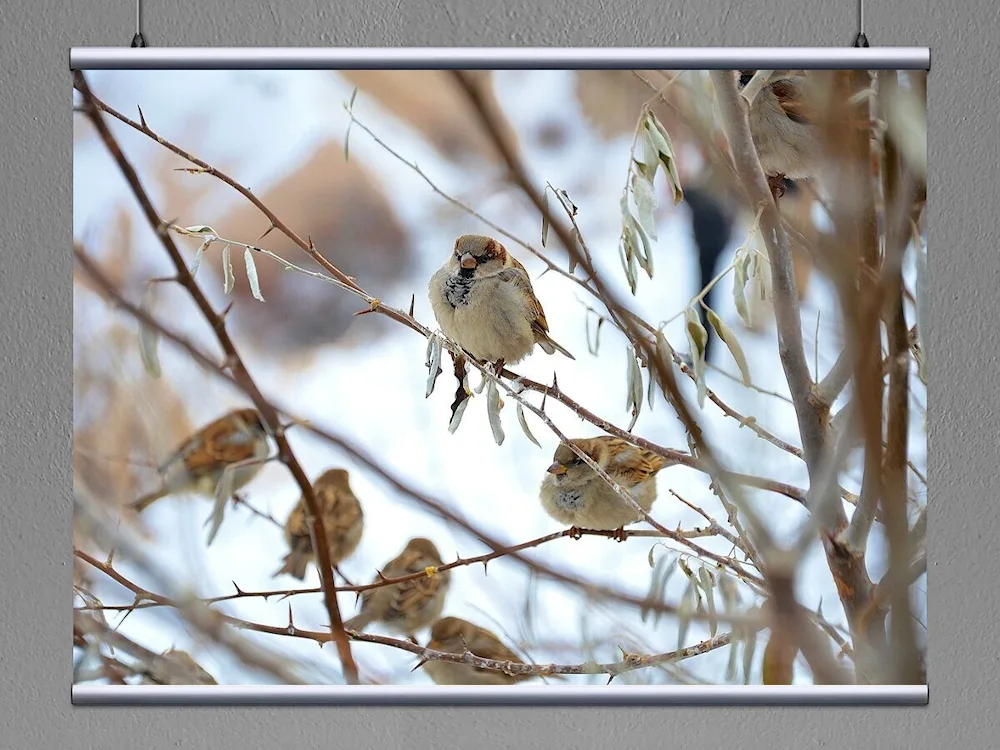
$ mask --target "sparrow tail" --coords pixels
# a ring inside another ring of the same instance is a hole
[[[351,630],[360,631],[369,625],[372,620],[370,616],[364,613],[361,613],[344,622],[344,627]]]
[[[143,496],[136,501],[127,506],[137,513],[140,513],[148,507],[154,502],[160,499],[168,494],[166,490],[162,488],[154,492],[150,493]]]
[[[276,571],[272,576],[272,578],[282,574],[287,574],[301,581],[304,580],[307,564],[310,558],[308,551],[298,549],[294,549],[285,556],[283,566]]]
[[[558,351],[571,360],[575,360],[575,357],[567,350],[548,336],[544,338],[540,338],[537,343],[548,354],[552,354],[556,351]]]

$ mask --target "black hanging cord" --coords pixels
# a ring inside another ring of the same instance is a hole
[[[141,7],[142,0],[136,0],[136,32],[131,42],[131,47],[134,48],[147,46],[143,35],[141,31]]]
[[[858,33],[855,39],[853,46],[857,48],[867,48],[870,46],[866,35],[864,32],[864,0],[858,0]]]

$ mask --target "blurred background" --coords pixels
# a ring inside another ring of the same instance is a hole
[[[435,329],[426,285],[461,233],[496,234],[445,196],[462,203],[535,247],[541,247],[541,218],[507,178],[506,168],[448,73],[431,71],[89,71],[86,76],[95,95],[131,118],[141,113],[154,131],[248,187],[295,232],[311,239],[326,258],[387,304],[407,310],[413,297],[415,318]],[[258,255],[257,268],[264,303],[253,300],[242,263],[234,251],[236,282],[228,321],[236,344],[263,392],[316,423],[343,434],[389,469],[497,539],[513,545],[562,528],[541,509],[537,491],[557,443],[543,423],[526,416],[540,450],[519,430],[512,402],[501,412],[507,440],[495,445],[483,397],[474,398],[454,436],[447,431],[454,385],[449,366],[426,399],[425,340],[379,315],[355,316],[363,300]],[[745,241],[752,217],[713,164],[712,150],[725,142],[714,127],[705,73],[691,70],[653,110],[672,136],[685,200],[675,207],[661,172],[657,179],[655,275],[641,278],[631,299],[617,252],[633,134],[643,105],[655,95],[656,71],[501,71],[477,76],[503,114],[536,186],[564,189],[578,210],[576,219],[608,284],[652,325],[660,325],[675,350],[687,351],[682,310]],[[233,407],[251,403],[221,380],[205,373],[169,342],[160,341],[161,378],[150,378],[141,363],[135,320],[108,305],[79,270],[74,279],[74,437],[76,482],[114,511],[157,484],[153,467],[193,430]],[[455,569],[445,612],[483,625],[535,663],[618,660],[621,650],[661,653],[708,638],[708,627],[692,622],[679,645],[677,618],[648,619],[620,604],[598,601],[534,576],[512,559]],[[279,526],[244,507],[230,507],[218,537],[206,547],[207,500],[173,496],[143,514],[149,554],[200,597],[297,587],[289,576],[272,577],[287,549]],[[96,258],[127,299],[138,304],[151,277],[169,275],[172,266],[88,118],[74,115],[74,240]],[[576,361],[536,352],[513,370],[541,382],[557,377],[565,393],[617,425],[627,427],[627,341],[607,325],[594,352],[594,300],[515,243],[502,240],[530,273],[554,338],[576,355]],[[209,225],[226,238],[259,245],[307,269],[319,268],[276,230],[244,197],[212,176],[179,171],[192,165],[120,122],[106,118],[162,217],[182,226]],[[346,467],[367,519],[360,548],[339,567],[353,583],[365,583],[415,535],[432,538],[447,561],[489,551],[475,538],[427,513],[323,441],[293,428],[288,439],[311,479],[331,467]],[[731,274],[718,283],[708,302],[739,336],[756,389],[746,388],[726,347],[712,343],[707,383],[720,399],[791,444],[801,444],[780,364],[770,307],[751,287],[752,328],[736,315]],[[529,558],[642,597],[651,584],[651,559],[678,545],[658,539],[559,539],[525,553]],[[104,613],[110,625],[152,651],[185,649],[222,685],[260,684],[272,680],[213,645],[165,607]],[[706,402],[699,415],[708,437],[730,469],[807,487],[805,466]],[[822,377],[844,345],[835,293],[798,246],[795,255],[806,356]],[[759,682],[761,650],[738,644],[666,666],[626,673],[612,683]],[[669,494],[671,490],[723,523],[727,515],[700,472],[674,466],[661,472],[653,517],[670,528],[692,529],[706,520]],[[242,598],[213,605],[220,611],[258,623],[285,626],[291,608],[296,626],[319,631],[330,625],[320,593],[285,599]],[[335,649],[302,639],[244,632],[246,639],[306,667],[312,682],[342,682]],[[357,643],[352,647],[364,682],[430,684],[414,656],[385,646]],[[846,622],[819,543],[809,551],[798,581],[798,600],[840,627]],[[274,461],[242,493],[253,507],[283,523],[300,495],[286,468]],[[219,351],[211,332],[181,288],[160,283],[151,312],[210,351]],[[638,418],[633,432],[661,445],[688,450],[681,423],[659,393]],[[796,502],[774,493],[752,492],[754,505],[780,539],[792,536],[807,515]],[[75,558],[75,582],[106,605],[131,605],[134,595]],[[825,227],[822,210],[801,191],[791,190],[780,209],[807,240]],[[910,461],[925,474],[924,387],[912,376]],[[197,280],[218,311],[227,305],[218,243],[206,252]],[[549,414],[571,438],[600,434],[561,405],[549,402]],[[877,525],[868,566],[873,579],[885,572],[884,550]],[[103,561],[108,554],[78,526],[74,545]],[[157,589],[123,556],[114,568],[139,585]],[[858,492],[861,454],[857,452],[841,484]],[[676,603],[688,582],[678,572],[667,586],[665,600]],[[726,540],[696,540],[719,555],[733,550]],[[339,596],[345,619],[357,612],[353,595]],[[925,487],[909,475],[912,500],[922,505]],[[177,243],[193,260],[198,241],[178,236]],[[552,239],[548,256],[565,268],[566,256]],[[357,88],[347,157],[348,102]],[[812,682],[806,666],[798,660],[794,681]],[[694,384],[680,377],[681,389],[694,405]],[[608,680],[598,675],[569,677],[574,684]],[[310,565],[304,586],[318,586],[316,567]],[[909,253],[905,278],[912,289],[914,273]],[[735,677],[727,667],[734,655],[741,666]],[[922,593],[915,612],[925,621]],[[744,605],[755,599],[741,586]]]

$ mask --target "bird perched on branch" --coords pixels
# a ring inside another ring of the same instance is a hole
[[[335,566],[355,552],[363,534],[364,520],[362,506],[350,487],[348,471],[341,469],[332,469],[323,473],[313,484],[313,489],[325,529],[331,563]],[[312,544],[305,500],[301,498],[288,517],[284,529],[286,541],[290,548],[282,566],[271,577],[286,573],[299,580],[304,580],[307,563],[316,559],[316,554]]]
[[[524,664],[523,660],[501,642],[497,636],[489,630],[462,619],[454,617],[445,617],[436,621],[432,627],[430,640],[427,644],[427,649],[460,655],[467,651],[479,657],[496,661]],[[429,659],[420,664],[437,685],[510,685],[531,679],[533,675],[508,675],[501,671],[448,661]]]
[[[440,617],[450,585],[450,571],[437,571],[443,561],[435,545],[428,539],[419,537],[410,540],[401,553],[384,567],[373,583],[419,573],[425,573],[421,577],[399,583],[366,590],[362,594],[359,614],[344,623],[346,629],[361,630],[373,622],[380,622],[389,629],[406,636],[412,636],[417,631],[428,626]]]
[[[180,444],[158,468],[161,481],[160,488],[143,496],[128,507],[140,513],[154,502],[169,495],[191,492],[213,497],[225,471],[230,470],[231,490],[235,491],[246,485],[257,475],[270,452],[267,430],[258,411],[252,407],[233,410],[204,426]]]
[[[763,85],[757,92],[747,88],[758,72],[754,70],[740,70],[740,86],[746,95],[752,96],[748,111],[748,118],[751,135],[762,167],[775,194],[779,196],[784,192],[783,181],[786,177],[793,180],[814,177],[820,168],[824,155],[821,130],[818,124],[816,87],[808,75],[800,71],[774,71],[762,81]]]
[[[536,344],[549,355],[558,351],[573,360],[573,355],[549,336],[549,327],[542,307],[535,294],[526,270],[496,239],[479,235],[463,235],[458,238],[447,261],[432,277],[429,283],[429,298],[435,317],[443,332],[475,358],[501,366],[519,362],[529,355]]]
[[[596,472],[571,450],[568,444],[564,443],[557,447],[540,489],[540,496],[543,507],[553,519],[577,528],[611,531],[619,531],[626,525],[642,520],[640,515]],[[648,512],[657,498],[656,476],[659,471],[673,463],[659,455],[631,444],[617,437],[601,436],[569,441],[594,461],[616,483],[629,491],[638,505]]]

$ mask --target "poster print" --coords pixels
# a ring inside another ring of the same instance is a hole
[[[580,686],[612,692],[622,686],[925,685],[926,455],[926,74],[921,71],[750,70],[85,70],[74,73],[74,685],[141,686],[328,685],[554,691]]]

